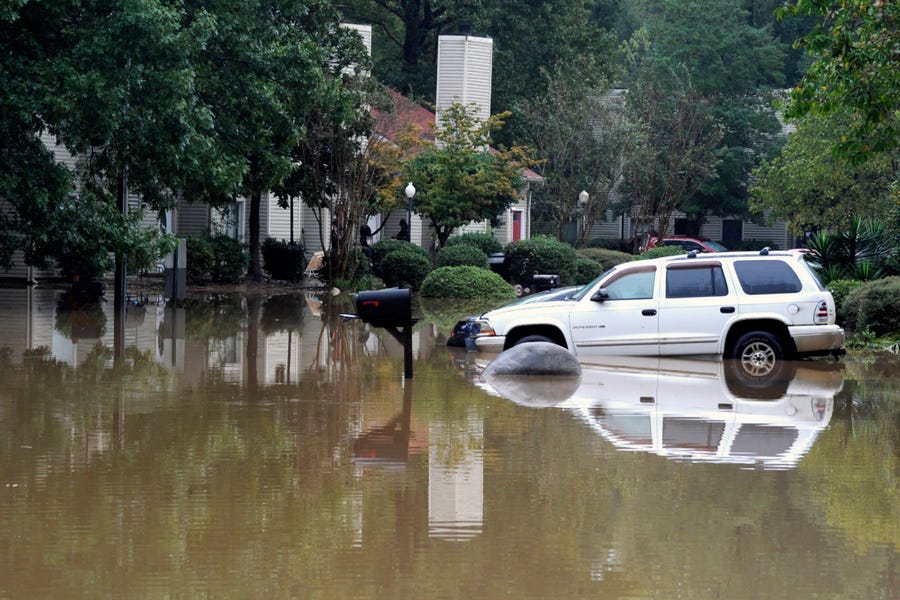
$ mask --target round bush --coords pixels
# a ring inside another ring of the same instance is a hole
[[[490,270],[471,266],[449,266],[439,268],[429,273],[422,284],[420,295],[425,298],[481,299],[503,303],[515,300],[516,296],[513,287],[498,275]]]
[[[546,236],[539,236],[533,238],[512,243],[507,246],[506,253],[509,265],[509,274],[512,282],[524,285],[531,285],[533,273],[546,274],[556,274],[560,276],[561,285],[571,285],[575,280],[577,253],[571,246]]]
[[[435,258],[435,263],[437,267],[450,266],[474,266],[484,268],[488,268],[488,257],[479,247],[467,244],[458,244],[451,246],[447,246],[438,251]]]
[[[413,289],[417,289],[421,286],[422,282],[432,269],[432,262],[427,256],[408,248],[391,251],[383,258],[381,277],[387,287],[393,287],[408,286]]]
[[[829,282],[826,287],[831,291],[835,304],[838,322],[842,324],[846,323],[846,315],[844,305],[848,295],[852,290],[864,284],[858,280],[836,279]]]
[[[382,272],[385,257],[390,253],[397,250],[403,250],[417,253],[430,260],[430,256],[426,250],[410,242],[403,240],[386,239],[378,242],[373,245],[371,258],[372,264],[372,271],[378,276],[384,278]]]
[[[900,277],[893,276],[871,282],[865,283],[849,291],[843,305],[847,328],[857,332],[861,332],[867,329],[876,336],[880,336],[892,333],[900,332],[900,316],[896,309],[896,299],[900,293]]]
[[[629,253],[598,247],[593,248],[584,248],[577,251],[579,256],[599,263],[604,271],[623,263],[633,260],[635,257]]]
[[[576,272],[574,284],[578,285],[583,285],[590,282],[605,270],[598,262],[585,258],[579,257],[576,261]]]
[[[494,252],[498,252],[502,250],[502,246],[500,242],[490,234],[484,233],[468,233],[458,236],[449,238],[444,247],[449,247],[459,245],[469,245],[478,247],[485,255],[489,255]]]

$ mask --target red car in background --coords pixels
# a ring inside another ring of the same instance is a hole
[[[669,236],[660,240],[654,237],[649,240],[645,250],[658,246],[679,246],[686,252],[693,250],[700,252],[712,253],[719,252],[724,252],[728,249],[713,240],[683,236]]]

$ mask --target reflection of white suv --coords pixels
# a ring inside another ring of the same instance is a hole
[[[623,263],[606,272],[567,300],[503,307],[484,313],[476,322],[476,346],[479,350],[500,351],[522,342],[549,341],[565,347],[583,360],[595,355],[712,355],[741,359],[749,373],[756,368],[762,376],[772,369],[776,360],[800,356],[842,353],[843,330],[835,324],[835,306],[832,296],[799,253],[762,250],[758,253],[734,252],[686,255]]]

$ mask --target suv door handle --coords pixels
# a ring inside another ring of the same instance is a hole
[[[735,312],[735,307],[731,306],[722,306],[724,307],[720,307],[720,312],[726,314],[730,314]]]
[[[642,311],[642,315],[645,316],[654,316],[658,313],[656,309],[645,309],[643,310]]]

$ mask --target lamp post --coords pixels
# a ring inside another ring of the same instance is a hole
[[[408,183],[405,189],[405,193],[407,197],[407,222],[408,240],[406,241],[411,241],[411,222],[412,202],[414,195],[415,197],[416,189],[412,182],[408,182]]]
[[[589,200],[589,194],[586,190],[582,190],[578,195],[578,205],[576,211],[577,215],[583,218],[584,212]],[[576,244],[579,243],[579,237],[586,236],[586,232],[580,230],[582,226],[576,218]]]

